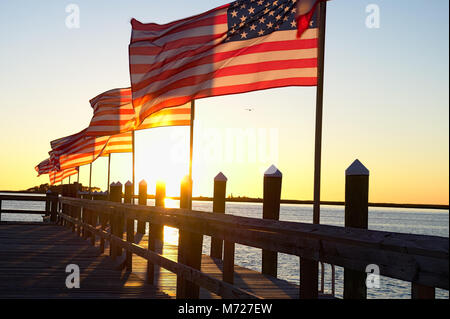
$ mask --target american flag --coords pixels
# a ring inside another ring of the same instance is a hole
[[[53,185],[60,182],[66,178],[70,176],[74,175],[78,173],[78,168],[72,168],[70,169],[58,171],[53,171],[49,173],[50,185]]]
[[[185,126],[190,125],[190,121],[191,109],[189,104],[163,110],[150,115],[137,127],[136,122],[135,111],[132,104],[132,97],[131,88],[121,88],[107,91],[90,100],[94,113],[89,126],[86,131],[86,136],[100,136],[117,134],[127,132],[133,130],[139,130],[157,127],[168,126]]]
[[[50,152],[50,157],[54,167],[58,170],[64,170],[92,163],[99,157],[108,155],[110,153],[119,153],[132,152],[132,137],[131,132],[124,133],[111,136],[89,137],[88,136],[75,134],[70,138],[66,138],[64,143],[60,144]]]
[[[39,163],[35,168],[35,169],[38,173],[38,177],[39,176],[43,174],[47,174],[54,169],[54,167],[50,160],[50,158],[47,159]]]
[[[311,17],[309,28],[297,39],[297,0],[239,0],[195,16],[163,25],[153,23],[145,24],[133,19],[131,41],[129,49],[133,105],[137,114],[139,123],[149,115],[165,108],[184,104],[192,100],[207,97],[246,92],[271,88],[290,86],[317,86],[318,31],[316,14]]]

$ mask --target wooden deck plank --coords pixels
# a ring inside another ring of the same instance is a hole
[[[145,284],[143,280],[134,274],[115,270],[109,256],[99,254],[98,248],[91,247],[88,241],[78,238],[69,230],[59,226],[47,224],[24,224],[2,223],[0,227],[0,298],[35,298],[39,299],[58,298],[171,298],[154,286]],[[71,263],[79,265],[80,269],[80,289],[68,289],[65,285],[66,276],[65,267]]]

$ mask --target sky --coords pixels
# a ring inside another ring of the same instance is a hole
[[[358,158],[370,171],[369,201],[377,202],[449,204],[449,41],[449,3],[445,0],[415,0],[375,1],[333,0],[328,3],[326,39],[323,118],[322,165],[322,200],[344,200],[345,169]],[[35,165],[47,158],[51,140],[76,133],[88,125],[92,115],[89,99],[111,88],[129,87],[128,50],[131,17],[143,22],[166,23],[206,11],[228,2],[219,0],[173,1],[136,0],[120,1],[93,0],[45,1],[4,0],[0,2],[0,127],[4,130],[0,139],[0,190],[20,190],[48,182],[47,176],[36,177]],[[230,96],[203,99],[196,102],[196,117],[194,129],[194,160],[193,165],[194,195],[212,196],[214,176],[221,171],[228,177],[227,195],[262,197],[264,171],[274,163],[283,174],[282,199],[313,199],[313,189],[315,101],[316,87],[290,87]],[[168,195],[178,195],[180,179],[188,172],[189,127],[154,129],[136,132],[136,180],[146,179],[152,194],[157,180],[165,180]],[[125,182],[131,178],[131,154],[112,154],[111,180]],[[107,160],[102,158],[93,163],[93,185],[106,189]],[[79,7],[79,28],[66,28],[67,6],[73,3]],[[373,4],[379,8],[379,28],[368,28],[366,7]],[[89,169],[87,165],[80,170],[80,182],[88,185]]]

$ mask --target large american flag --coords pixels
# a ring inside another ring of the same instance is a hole
[[[62,181],[66,178],[70,176],[74,175],[78,173],[78,168],[72,168],[70,169],[58,171],[51,171],[49,174],[50,185],[53,185]]]
[[[107,91],[94,98],[90,101],[94,113],[89,126],[86,131],[86,136],[98,136],[118,134],[134,130],[139,130],[157,127],[170,126],[185,126],[190,125],[190,120],[191,110],[190,103],[181,106],[165,109],[150,115],[139,125],[136,125],[135,111],[132,104],[132,97],[131,88],[120,88]]]
[[[293,86],[317,86],[318,31],[316,14],[311,17],[309,28],[297,39],[297,0],[239,0],[195,16],[163,25],[153,23],[145,24],[133,19],[131,41],[129,49],[133,104],[140,123],[150,114],[165,108],[184,104],[192,100],[207,97],[246,92],[278,87]]]

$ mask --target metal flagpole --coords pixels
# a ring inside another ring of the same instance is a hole
[[[78,173],[77,174],[77,183],[79,183],[79,173],[80,175],[79,170],[80,172],[80,166],[78,166],[77,169]]]
[[[133,129],[132,134],[132,178],[133,188],[132,195],[134,195],[135,183],[135,132]],[[132,197],[132,203],[134,203],[134,197]]]
[[[326,1],[322,1],[318,4],[319,8],[318,15],[319,20],[318,57],[318,66],[316,100],[315,148],[314,175],[314,195],[313,218],[313,224],[320,224],[320,193],[321,171],[321,155],[322,133],[323,97],[324,56],[325,38]],[[300,288],[300,299],[318,299],[318,262],[316,261],[304,258],[300,258]]]
[[[314,224],[320,224],[320,201],[321,167],[321,158],[322,136],[323,99],[323,90],[324,68],[325,31],[326,23],[326,1],[319,2],[319,28],[318,70],[316,98],[316,109],[315,144],[314,179],[314,197],[313,220]]]
[[[107,185],[107,189],[109,195],[110,192],[110,171],[111,157],[111,153],[109,153],[108,156],[108,168]]]
[[[90,163],[90,167],[89,180],[89,194],[91,194],[91,187],[92,171],[92,163]]]
[[[69,182],[68,182],[70,186],[71,180],[71,176],[69,176]]]
[[[189,193],[190,191],[190,201],[189,199],[190,204],[188,205],[190,205],[189,209],[191,209],[192,203],[192,192],[193,186],[192,171],[193,151],[194,128],[195,112],[195,100],[191,100],[191,108],[190,129],[190,151],[189,168],[189,172],[190,188]]]

